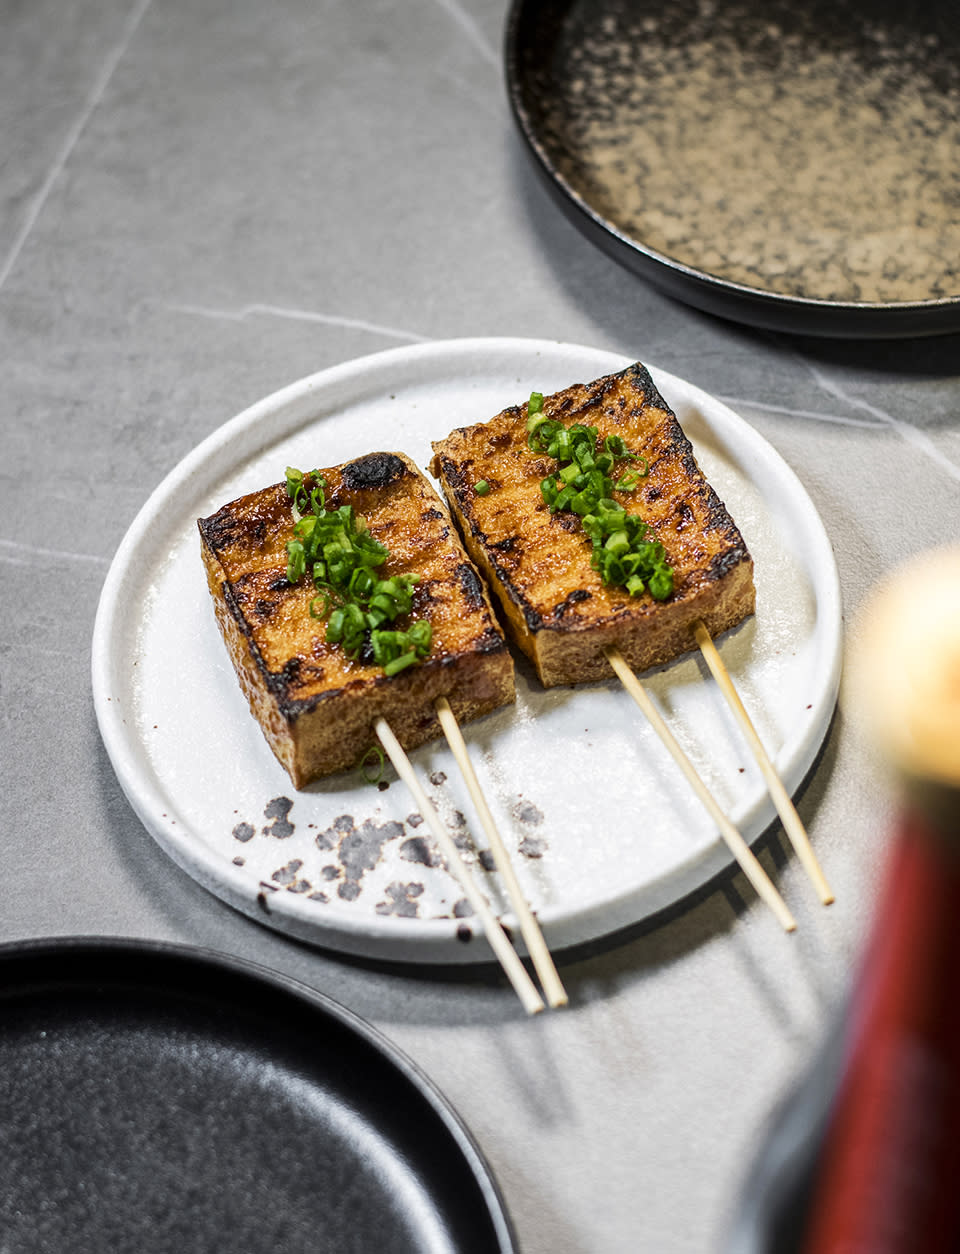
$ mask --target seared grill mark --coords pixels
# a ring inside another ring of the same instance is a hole
[[[694,522],[694,516],[689,504],[685,501],[681,501],[678,505],[676,511],[677,522],[676,523],[676,530],[681,531],[685,529]]]
[[[485,628],[477,640],[476,647],[478,652],[487,655],[506,648],[505,640],[499,630],[493,626]]]
[[[277,699],[279,707],[284,716],[293,719],[315,708],[320,702],[338,694],[351,687],[349,683],[340,688],[324,691],[310,697],[299,697],[294,694],[324,680],[325,667],[309,663],[298,657],[289,660],[280,672],[266,674],[266,683]]]
[[[725,506],[712,487],[708,486],[702,495],[705,507],[706,515],[704,526],[704,530],[726,530],[731,532],[731,539],[739,539],[739,533],[732,527],[731,518]]]
[[[642,407],[653,407],[669,414],[672,412],[654,383],[646,367],[638,362],[623,372],[623,378],[628,380],[634,389],[642,393],[642,404],[632,409],[634,414],[638,413]],[[619,376],[611,376],[615,381]]]
[[[434,595],[434,588],[438,586],[442,587],[442,581],[433,579],[427,579],[414,586],[412,594],[412,608],[417,611],[421,611],[437,599]]]
[[[350,688],[351,684],[344,685],[339,688],[326,690],[304,698],[289,697],[287,686],[280,676],[271,676],[275,682],[271,685],[278,698],[278,704],[281,715],[291,722],[313,711],[323,702],[331,699],[342,694]]]
[[[491,554],[489,558],[490,564],[495,575],[501,584],[502,590],[517,606],[527,620],[529,626],[534,630],[541,620],[539,613],[533,610],[528,600],[512,580],[509,571]],[[531,615],[537,620],[536,624],[531,622]]]
[[[536,611],[527,603],[523,603],[521,607],[525,622],[529,630],[534,631],[538,630],[542,625],[543,619],[540,613]]]
[[[198,520],[198,528],[204,539],[214,552],[236,541],[241,530],[242,525],[232,508],[228,505],[223,507],[210,517]]]
[[[561,413],[564,420],[572,424],[578,422],[595,408],[597,398],[595,394],[585,394],[577,398],[569,397],[566,404],[556,405],[550,409],[550,413]]]
[[[482,608],[484,601],[484,592],[482,583],[477,573],[471,565],[461,562],[456,568],[455,572],[462,588],[468,607],[475,610]]]
[[[590,599],[591,593],[584,589],[576,589],[567,595],[564,600],[555,607],[554,614],[559,619],[574,605],[585,600]]]
[[[271,691],[277,692],[280,677],[270,672],[254,636],[251,626],[242,609],[233,586],[229,581],[223,581],[220,586],[221,594],[226,605],[239,630],[244,637],[253,662],[264,682]],[[285,682],[281,689],[285,691]]]
[[[456,463],[448,458],[441,458],[441,464],[442,476],[460,496],[466,482],[465,467],[467,463]]]
[[[343,486],[349,490],[382,489],[406,475],[406,468],[401,458],[389,453],[372,453],[344,465],[341,476]]]
[[[749,554],[743,545],[720,552],[715,555],[708,564],[704,577],[706,581],[711,582],[721,579],[743,561],[749,560]]]

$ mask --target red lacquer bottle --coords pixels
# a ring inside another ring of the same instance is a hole
[[[848,1009],[842,1067],[819,1160],[803,1247],[804,1254],[958,1254],[960,1250],[960,550],[943,550],[912,563],[871,600],[852,643],[850,698],[895,775],[899,808],[882,892]]]

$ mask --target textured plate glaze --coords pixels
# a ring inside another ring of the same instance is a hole
[[[575,224],[611,256],[664,290],[707,311],[768,328],[831,336],[903,336],[944,332],[960,326],[960,30],[951,0],[906,7],[887,0],[810,0],[673,0],[666,6],[647,0],[515,0],[508,23],[505,67],[514,114],[548,187]]]
[[[517,1248],[495,1184],[469,1133],[430,1082],[376,1030],[321,994],[264,969],[206,952],[150,943],[77,939],[0,947],[0,1228],[3,1250],[178,1254],[186,1250],[242,1251],[246,1254],[469,1254],[512,1254]]]
[[[285,465],[330,465],[376,449],[401,450],[425,467],[431,442],[456,426],[484,420],[537,389],[547,393],[627,365],[627,359],[604,351],[549,342],[493,339],[442,342],[383,352],[309,377],[261,401],[215,432],[177,467],[148,500],[118,550],[103,590],[93,641],[93,685],[100,730],[122,786],[146,827],[180,865],[219,897],[274,928],[328,947],[375,956],[427,962],[490,961],[489,946],[463,912],[460,889],[432,850],[404,786],[391,775],[377,788],[355,773],[331,777],[296,793],[251,718],[217,629],[200,559],[196,520],[237,496],[281,479]],[[672,904],[730,864],[724,844],[657,740],[617,682],[543,691],[525,664],[518,665],[518,703],[465,727],[476,768],[550,945],[559,948],[607,934]],[[758,614],[722,641],[723,655],[791,790],[811,767],[833,712],[839,676],[840,610],[835,563],[818,514],[794,474],[746,422],[703,392],[651,366],[653,376],[692,440],[703,468],[738,522],[757,565]],[[649,676],[649,688],[714,791],[748,838],[755,839],[775,816],[759,775],[702,663],[691,655]],[[412,754],[441,815],[463,839],[497,910],[505,908],[497,876],[485,873],[470,840],[484,841],[451,755],[440,741]]]

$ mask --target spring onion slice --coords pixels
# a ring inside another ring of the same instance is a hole
[[[306,472],[289,466],[286,471],[286,487],[294,519],[294,537],[287,542],[287,581],[296,584],[309,572],[317,591],[308,604],[311,617],[326,621],[325,641],[342,647],[347,657],[374,661],[390,677],[428,657],[432,642],[432,628],[427,620],[417,620],[405,631],[394,628],[397,620],[411,612],[417,576],[410,574],[380,578],[379,569],[387,560],[390,551],[370,534],[363,520],[355,515],[351,505],[327,508],[325,492],[327,484],[318,471]]]
[[[552,513],[565,511],[577,514],[592,546],[591,564],[606,585],[622,586],[633,597],[648,591],[655,600],[666,600],[673,592],[674,576],[662,545],[651,537],[651,528],[612,497],[614,491],[633,492],[648,472],[648,462],[629,451],[623,438],[612,434],[601,441],[597,427],[574,423],[568,426],[544,414],[542,393],[532,393],[527,408],[527,439],[530,450],[555,460],[559,467],[544,478],[540,485],[542,498]],[[636,463],[613,480],[616,462]]]

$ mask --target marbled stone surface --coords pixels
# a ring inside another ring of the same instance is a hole
[[[798,804],[838,900],[820,908],[777,825],[759,846],[799,919],[798,933],[786,938],[737,873],[647,932],[561,964],[571,1008],[528,1021],[504,980],[482,972],[430,972],[348,961],[284,940],[221,905],[171,863],[147,835],[120,790],[97,733],[89,687],[89,645],[99,591],[113,552],[151,489],[201,439],[255,399],[322,367],[400,343],[458,336],[519,335],[581,342],[646,359],[729,401],[793,466],[820,511],[835,548],[848,620],[880,576],[903,558],[960,533],[960,336],[886,344],[788,339],[723,323],[659,295],[597,252],[556,211],[533,176],[509,115],[500,68],[504,0],[287,0],[272,6],[241,0],[0,1],[0,320],[2,388],[0,682],[2,689],[0,940],[85,933],[171,939],[255,959],[325,991],[376,1024],[431,1076],[473,1130],[501,1185],[525,1254],[694,1254],[719,1249],[766,1115],[809,1057],[850,975],[872,911],[895,800],[842,709]]]

